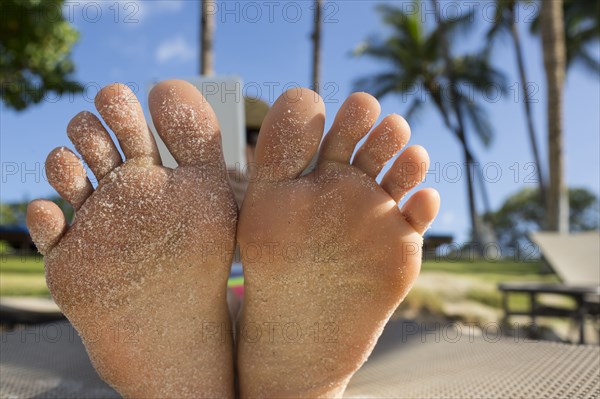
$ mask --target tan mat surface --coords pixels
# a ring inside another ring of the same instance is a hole
[[[600,398],[600,346],[580,346],[549,343],[515,342],[511,339],[486,340],[465,334],[454,343],[456,334],[444,340],[444,334],[429,331],[416,333],[414,326],[406,322],[395,322],[389,324],[371,358],[352,380],[345,397],[436,398]],[[2,333],[0,345],[0,398],[119,398],[116,393],[99,379],[90,364],[82,344],[72,328],[67,322],[56,322]]]

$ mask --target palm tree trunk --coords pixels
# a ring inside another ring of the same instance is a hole
[[[469,212],[471,221],[472,239],[475,248],[481,249],[481,237],[478,220],[475,200],[474,189],[473,169],[474,163],[468,146],[464,121],[460,106],[458,102],[459,97],[456,92],[456,83],[452,69],[449,45],[443,30],[442,26],[440,39],[449,79],[449,86],[450,102],[457,124],[455,132],[462,146],[464,159],[466,167],[466,179],[468,202]],[[436,12],[437,23],[443,24],[440,11],[439,0],[433,0],[433,4]]]
[[[441,94],[438,87],[428,86],[427,89],[431,94],[435,104],[442,117],[444,124],[455,136],[462,144],[465,154],[465,165],[467,165],[467,160],[473,167],[479,163],[469,148],[466,142],[461,137],[459,128],[453,125],[450,121],[449,112],[446,108],[441,98]],[[484,203],[484,213],[489,214],[491,211],[491,207],[483,173],[481,168],[475,168],[480,183],[482,199]]]
[[[568,194],[564,178],[563,129],[563,88],[566,64],[566,57],[563,12],[563,0],[552,0],[541,2],[540,20],[541,24],[542,42],[547,85],[547,112],[549,159],[549,175],[550,179],[548,191],[547,210],[547,228],[552,231],[567,232],[569,228],[568,223]]]
[[[463,144],[463,151],[466,168],[467,189],[469,209],[469,212],[471,220],[472,235],[472,239],[474,243],[481,243],[481,238],[475,201],[474,191],[473,166],[474,166],[473,159],[469,155],[468,147],[465,141]],[[461,135],[465,135],[462,131]]]
[[[312,76],[313,90],[317,93],[319,93],[320,85],[320,74],[321,30],[321,20],[322,0],[315,0],[314,3],[315,10],[314,11],[314,30],[312,34],[313,49]]]
[[[481,192],[481,196],[483,203],[483,213],[489,215],[491,212],[491,203],[489,197],[488,191],[486,185],[486,179],[483,172],[482,167],[479,167],[475,169],[478,180],[480,184]],[[471,154],[471,159],[473,160],[473,164],[475,165],[479,164]]]
[[[521,42],[513,12],[511,16],[511,28],[510,30],[514,47],[517,62],[523,97],[523,101],[529,138],[537,173],[538,183],[542,206],[545,206],[546,202],[546,192],[542,169],[541,159],[538,148],[536,131],[534,126],[531,105],[531,100],[527,86],[528,82],[524,62]]]
[[[216,7],[214,0],[202,0],[201,7],[201,17],[200,40],[201,45],[200,52],[200,74],[203,76],[212,75],[214,72],[213,65],[214,61],[213,44],[213,37],[215,24],[214,21],[214,15]]]

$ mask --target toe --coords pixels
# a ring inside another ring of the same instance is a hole
[[[169,80],[157,84],[151,91],[149,97],[149,107],[153,122],[161,138],[179,165],[202,165],[210,164],[222,166],[224,162],[221,144],[221,135],[219,125],[213,109],[198,90],[190,83],[179,80]]]
[[[95,101],[95,105],[98,111],[106,123],[115,134],[119,142],[121,148],[126,158],[131,159],[136,158],[143,162],[147,162],[151,164],[160,164],[160,156],[154,138],[147,125],[144,116],[143,111],[134,93],[126,85],[114,83],[105,87],[97,94]]]
[[[98,118],[90,112],[84,111],[76,115],[70,122],[67,128],[67,134],[77,150],[99,181],[108,173],[121,164],[121,157],[115,145],[110,136]]]
[[[333,125],[325,137],[321,146],[319,157],[319,162],[322,163],[330,161],[344,163],[349,163],[349,162],[357,144],[369,131],[373,126],[377,119],[380,113],[380,106],[377,100],[372,96],[366,93],[354,93],[348,97],[342,105],[335,118]]]
[[[46,172],[49,183],[53,186],[58,193],[77,210],[94,190],[87,176],[86,172],[80,159],[70,150],[64,147],[59,147],[52,151],[48,156],[46,160]]]
[[[57,244],[66,229],[66,221],[63,213],[59,207],[51,201],[41,200],[38,199],[31,202],[27,208],[26,223],[33,241],[41,254],[44,255]]]
[[[406,202],[401,209],[401,211],[405,218],[419,234],[423,234],[429,227],[438,213],[440,205],[440,197],[438,191],[428,188],[420,190],[412,195]]]
[[[396,114],[391,114],[384,118],[380,124],[372,131],[366,141],[357,152],[353,161],[353,165],[358,167],[371,177],[375,178],[382,169],[386,162],[405,146],[410,137],[410,128],[405,119]]]
[[[403,152],[398,157],[391,168],[385,175],[381,183],[382,188],[388,192],[393,197],[396,202],[400,201],[406,193],[415,187],[424,180],[429,166],[429,156],[424,148],[420,146],[410,146]]]
[[[309,164],[318,148],[323,132],[325,117],[325,109],[324,104],[320,96],[311,90],[304,88],[295,88],[287,91],[279,97],[265,118],[261,127],[256,148],[257,176],[260,180],[279,181],[295,178],[299,176]]]

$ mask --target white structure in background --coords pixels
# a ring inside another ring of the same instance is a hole
[[[220,125],[224,155],[228,169],[238,169],[245,164],[245,150],[246,142],[244,101],[242,91],[243,86],[240,78],[235,76],[228,77],[210,76],[212,77],[187,79],[191,83],[202,93],[215,112]],[[151,131],[155,137],[162,160],[164,166],[174,168],[177,164],[164,143],[158,135],[149,117]],[[150,84],[149,91],[155,85]]]

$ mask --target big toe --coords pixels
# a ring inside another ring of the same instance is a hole
[[[325,109],[323,101],[319,95],[311,90],[304,88],[292,88],[281,95],[276,101],[265,118],[260,131],[256,151],[257,173],[256,178],[261,180],[280,181],[296,178],[304,171],[317,151],[323,132],[325,117]]]
[[[156,85],[151,91],[149,97],[149,107],[153,122],[159,135],[179,165],[217,165],[221,166],[224,164],[221,141],[221,134],[219,124],[212,108],[196,87],[186,81],[178,80],[167,80]]]

